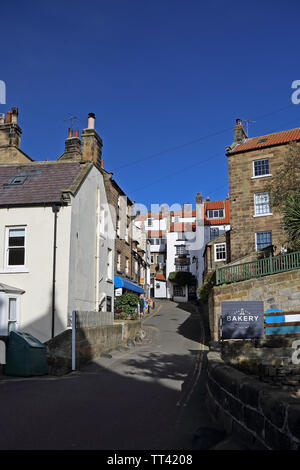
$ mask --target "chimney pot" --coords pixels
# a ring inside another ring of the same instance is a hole
[[[104,169],[104,161],[102,158],[101,163],[101,168]]]
[[[88,128],[91,129],[95,129],[95,114],[93,113],[89,113],[88,116]]]
[[[5,122],[7,123],[11,123],[12,121],[12,113],[11,111],[7,111],[6,118]]]
[[[69,128],[68,131],[68,138],[72,138],[73,134],[73,132],[71,128]]]
[[[78,139],[79,135],[79,130],[75,130],[75,137],[77,137]]]

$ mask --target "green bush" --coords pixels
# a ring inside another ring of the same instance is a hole
[[[207,303],[208,301],[209,294],[211,290],[214,286],[216,281],[216,276],[214,271],[206,280],[198,290],[198,292],[200,296],[200,298],[203,303]]]
[[[171,272],[169,275],[168,280],[173,283],[175,283],[181,286],[188,285],[195,285],[196,283],[196,279],[194,275],[192,273],[183,271],[180,271],[176,272]]]
[[[114,309],[116,314],[122,313],[126,313],[128,315],[126,316],[136,313],[138,306],[139,301],[142,309],[142,299],[140,299],[138,294],[130,293],[132,292],[128,292],[116,298],[115,303],[115,307]]]

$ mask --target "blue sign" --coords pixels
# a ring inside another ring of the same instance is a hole
[[[264,337],[264,305],[263,301],[225,301],[221,303],[222,315],[222,339],[239,339],[262,338]]]

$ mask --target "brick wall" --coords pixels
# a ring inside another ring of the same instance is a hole
[[[238,154],[228,155],[228,161],[229,181],[230,203],[231,245],[231,260],[234,260],[247,254],[255,250],[255,232],[272,231],[272,244],[277,247],[276,254],[280,251],[281,245],[284,244],[285,238],[281,228],[282,221],[281,216],[274,211],[272,216],[254,217],[254,193],[265,192],[266,186],[270,181],[272,177],[264,177],[253,179],[253,161],[258,159],[269,158],[270,172],[273,175],[282,163],[285,157],[287,149],[287,144],[267,149],[256,150]]]
[[[214,341],[218,341],[218,323],[221,312],[221,301],[250,301],[259,300],[264,301],[264,306],[265,310],[269,308],[280,308],[286,311],[291,311],[300,309],[300,269],[292,271],[234,283],[220,286],[215,286],[210,293],[208,301],[209,313],[209,320],[211,335]]]

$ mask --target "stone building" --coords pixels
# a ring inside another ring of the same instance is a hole
[[[262,249],[268,246],[273,246],[275,254],[279,254],[285,240],[282,230],[282,216],[277,212],[273,213],[267,188],[272,176],[284,161],[288,145],[292,142],[300,142],[300,128],[275,133],[257,137],[248,138],[240,119],[237,119],[234,129],[234,143],[226,148],[226,153],[228,160],[230,205],[231,216],[230,214],[231,231],[230,235],[231,259],[233,261],[254,251]]]

